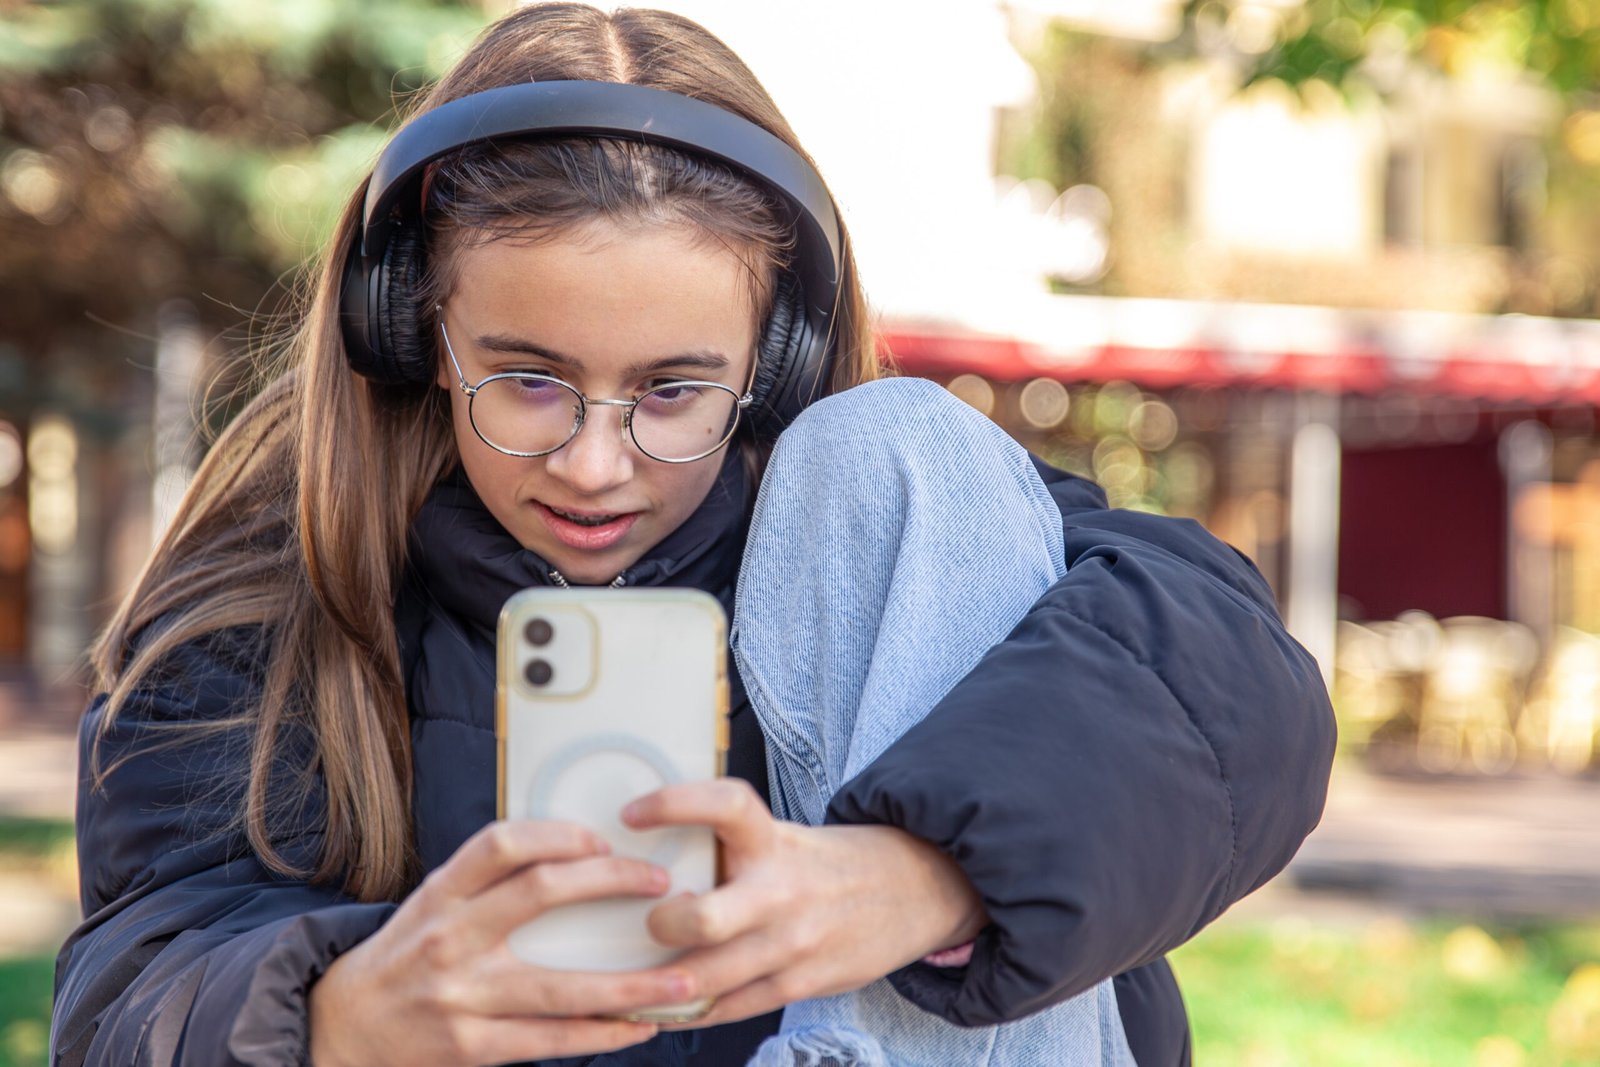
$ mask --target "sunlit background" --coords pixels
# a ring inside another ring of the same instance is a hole
[[[1600,117],[1600,0],[849,0],[683,0],[667,4],[722,35],[763,79],[836,190],[880,318],[882,345],[905,373],[935,378],[1052,463],[1096,479],[1115,505],[1195,519],[1255,559],[1334,690],[1343,743],[1328,819],[1288,874],[1177,955],[1202,1064],[1600,1064],[1600,753]],[[283,335],[302,271],[408,95],[444,70],[503,4],[411,0],[58,0],[0,0],[0,957],[0,1064],[43,1063],[52,948],[72,920],[71,749],[83,650],[136,573],[204,448],[255,382],[251,363]]]

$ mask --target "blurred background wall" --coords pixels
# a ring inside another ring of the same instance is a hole
[[[1334,681],[1348,741],[1398,764],[1490,774],[1528,763],[1574,771],[1592,768],[1600,669],[1600,331],[1590,320],[1600,308],[1600,6],[1589,0],[1023,0],[679,1],[669,5],[719,32],[763,77],[834,184],[881,315],[883,344],[906,372],[936,377],[1055,463],[1098,479],[1115,504],[1195,517],[1255,559],[1279,593],[1291,625]],[[409,95],[446,67],[504,0],[305,0],[262,6],[207,0],[13,0],[0,8],[0,676],[37,688],[64,679],[137,570],[197,459],[291,326],[300,272]]]

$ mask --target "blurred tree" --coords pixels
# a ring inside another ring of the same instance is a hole
[[[1407,64],[1416,64],[1456,78],[1487,68],[1533,75],[1564,95],[1591,94],[1600,80],[1600,4],[1593,0],[1309,0],[1303,4],[1240,0],[1186,0],[1184,37],[1203,54],[1231,53],[1241,61],[1247,83],[1271,77],[1296,85],[1315,79],[1346,86],[1360,80],[1384,92],[1394,87]]]
[[[1561,116],[1543,146],[1540,174],[1511,176],[1521,185],[1518,195],[1532,197],[1541,218],[1531,247],[1546,254],[1546,262],[1535,270],[1540,295],[1528,309],[1513,295],[1507,308],[1571,314],[1594,314],[1600,305],[1600,215],[1592,206],[1600,200],[1600,0],[1237,0],[1184,0],[1183,33],[1166,54],[1209,57],[1233,65],[1241,87],[1272,79],[1302,89],[1318,83],[1337,87],[1348,95],[1392,98],[1444,77],[1503,85],[1518,83],[1542,86],[1560,101]],[[1527,233],[1505,242],[1520,250]]]
[[[315,253],[343,199],[375,154],[399,101],[438,74],[464,49],[488,17],[481,5],[449,0],[282,0],[266,5],[217,0],[0,0],[0,292],[0,409],[25,410],[42,402],[74,412],[85,430],[116,419],[114,398],[148,360],[158,307],[171,297],[195,301],[206,336],[255,325],[251,318],[287,293],[297,267]]]

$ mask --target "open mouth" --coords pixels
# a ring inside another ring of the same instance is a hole
[[[555,508],[541,502],[535,502],[547,528],[558,541],[570,548],[586,551],[609,549],[621,541],[641,517],[642,512],[600,513],[584,513]]]
[[[581,526],[592,527],[605,525],[615,521],[626,513],[591,515],[585,515],[568,512],[554,507],[548,508],[555,514],[565,520]]]

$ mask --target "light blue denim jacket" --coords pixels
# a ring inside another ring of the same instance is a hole
[[[781,817],[818,826],[834,793],[929,711],[1065,572],[1061,515],[1024,450],[995,425],[931,381],[892,379],[863,385],[813,404],[780,438],[761,487],[741,571],[732,634],[734,653],[766,742],[773,809]],[[1033,1016],[992,1028],[960,1028],[916,1007],[881,979],[855,992],[790,1004],[780,1034],[763,1045],[751,1067],[1040,1067],[1044,1065],[1132,1065],[1110,980]]]

